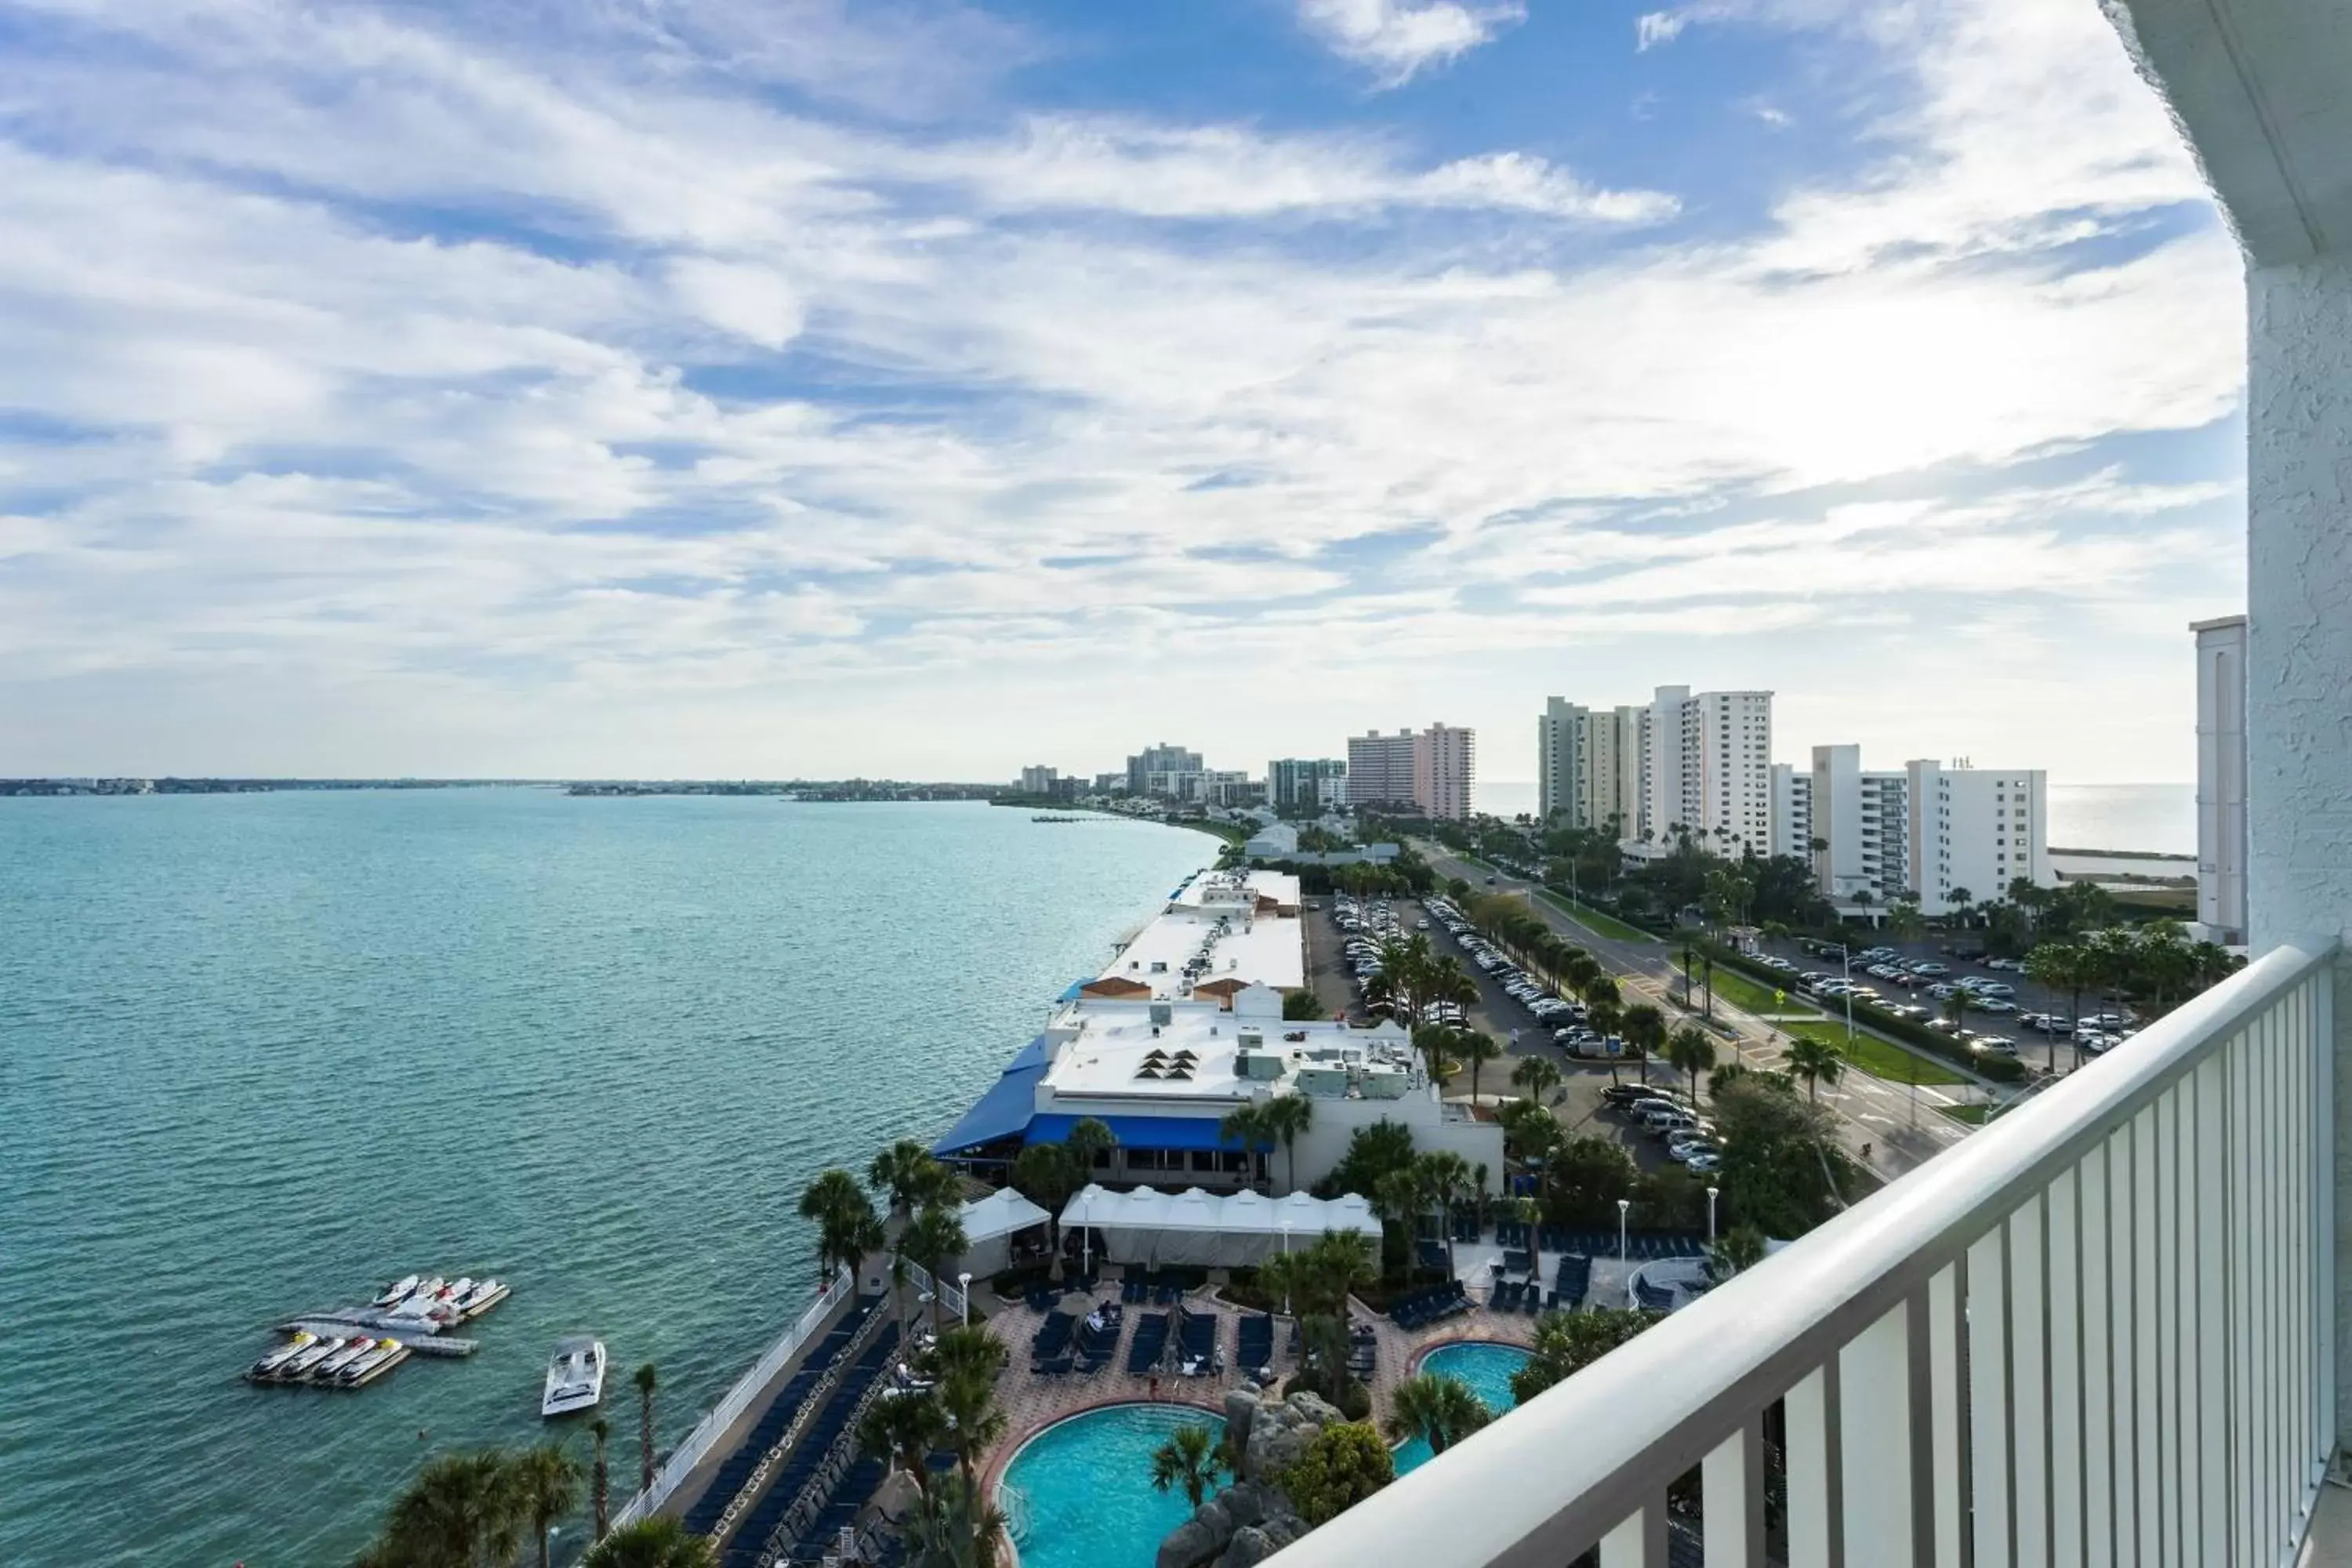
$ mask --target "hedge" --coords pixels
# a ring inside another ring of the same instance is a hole
[[[1898,1017],[1859,998],[1852,1003],[1854,1018],[1892,1038],[1916,1045],[1931,1054],[1995,1082],[2015,1082],[2024,1078],[2027,1069],[2015,1058],[1997,1055],[1972,1053],[1956,1040],[1908,1019]],[[1696,938],[1691,944],[1720,963],[1784,989],[1789,986],[1790,978],[1723,944],[1703,938]]]

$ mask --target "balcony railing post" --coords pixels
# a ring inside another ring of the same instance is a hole
[[[1743,1422],[1736,1433],[1708,1454],[1702,1466],[1702,1509],[1706,1525],[1704,1549],[1706,1568],[1766,1568],[1762,1417],[1760,1412]]]

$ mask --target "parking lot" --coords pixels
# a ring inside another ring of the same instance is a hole
[[[1815,974],[1830,986],[1848,980],[1864,989],[1857,996],[1939,1032],[1952,1033],[1947,1001],[1955,991],[1963,994],[1964,1010],[1958,1026],[1962,1037],[1999,1042],[1987,1047],[2015,1055],[2030,1067],[2055,1073],[2070,1072],[2077,1063],[2073,1023],[2101,1019],[2100,1028],[2084,1031],[2083,1058],[2086,1060],[2128,1037],[2134,1021],[2128,1013],[2086,992],[2079,1021],[2070,1011],[2074,999],[2028,980],[2021,967],[1951,951],[1949,944],[1932,940],[1871,942],[1857,936],[1849,955],[1800,939],[1761,940],[1754,944],[1760,954],[1788,963],[1790,993],[1835,1015],[1841,999],[1801,984],[1799,976]],[[2033,1020],[2053,1015],[2062,1024],[2055,1031]]]
[[[1480,969],[1458,939],[1417,901],[1399,900],[1390,904],[1390,914],[1399,936],[1426,935],[1436,953],[1457,959],[1478,989],[1478,1000],[1468,1007],[1462,1026],[1487,1034],[1507,1054],[1481,1068],[1476,1088],[1483,1105],[1516,1097],[1509,1075],[1521,1058],[1540,1056],[1561,1071],[1562,1084],[1556,1114],[1573,1134],[1604,1136],[1622,1145],[1643,1170],[1670,1164],[1664,1142],[1647,1137],[1615,1110],[1604,1111],[1604,1096],[1613,1081],[1628,1085],[1643,1082],[1643,1063],[1622,1064],[1612,1073],[1606,1060],[1575,1060],[1552,1040],[1557,1024],[1538,1020],[1524,1003],[1507,994],[1498,974]],[[1319,999],[1333,1016],[1363,1017],[1369,1016],[1344,946],[1349,935],[1334,923],[1332,899],[1310,900],[1307,914],[1311,982]],[[1679,1079],[1662,1064],[1649,1064],[1649,1082],[1663,1087],[1682,1087]],[[1472,1085],[1466,1070],[1448,1083],[1449,1097],[1468,1097]],[[1423,919],[1431,921],[1426,932],[1417,928]]]

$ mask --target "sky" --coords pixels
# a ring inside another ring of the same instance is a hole
[[[498,5],[206,0],[0,0],[0,773],[1008,778],[1025,763],[1097,772],[1160,740],[1256,773],[1269,756],[1343,754],[1347,734],[1442,721],[1477,728],[1484,776],[1528,779],[1543,700],[1628,703],[1663,684],[1775,690],[1777,757],[1859,741],[1869,766],[1956,755],[2078,783],[2188,779],[2194,769],[2190,621],[2242,607],[2242,299],[2237,254],[2192,165],[2092,0],[511,0]]]

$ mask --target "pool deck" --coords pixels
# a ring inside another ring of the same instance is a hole
[[[991,1451],[982,1468],[985,1489],[993,1489],[1013,1455],[1038,1432],[1062,1419],[1088,1409],[1117,1404],[1149,1403],[1192,1406],[1222,1416],[1224,1394],[1242,1384],[1235,1374],[1192,1378],[1165,1374],[1155,1380],[1125,1373],[1123,1357],[1139,1311],[1166,1309],[1129,1307],[1118,1360],[1097,1375],[1042,1377],[1029,1371],[1029,1346],[1043,1317],[1019,1302],[994,1307],[986,1319],[987,1329],[1007,1345],[1012,1359],[999,1387],[999,1402],[1008,1415],[1007,1436]],[[1535,1320],[1520,1314],[1491,1315],[1483,1307],[1420,1331],[1410,1332],[1351,1300],[1350,1322],[1373,1325],[1378,1351],[1372,1386],[1374,1421],[1385,1419],[1391,1394],[1423,1352],[1441,1344],[1467,1341],[1531,1345]],[[1220,1346],[1230,1360],[1238,1310],[1216,1298],[1213,1285],[1188,1294],[1185,1305],[1195,1310],[1217,1310],[1223,1319]],[[1296,1370],[1286,1323],[1276,1333],[1276,1369],[1285,1377]],[[1116,1300],[1116,1289],[1102,1293]]]

